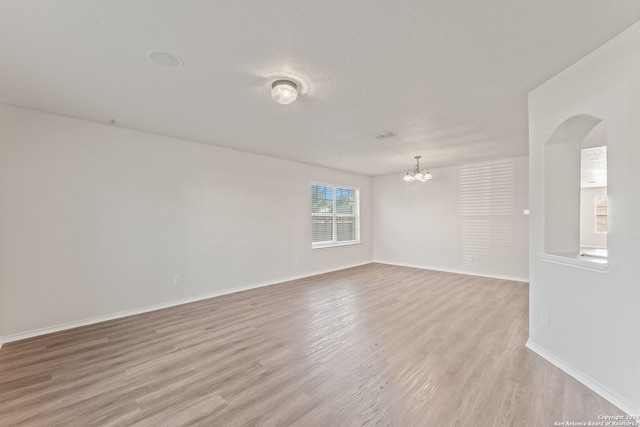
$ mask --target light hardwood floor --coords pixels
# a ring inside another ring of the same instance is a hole
[[[7,344],[0,351],[0,425],[63,426],[120,425],[295,426],[553,426],[555,421],[597,421],[598,415],[615,415],[623,412],[524,347],[528,333],[528,284],[378,264],[362,266]]]

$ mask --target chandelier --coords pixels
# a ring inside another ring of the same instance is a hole
[[[416,166],[412,169],[407,170],[406,174],[404,177],[404,181],[409,182],[425,182],[431,180],[432,176],[428,170],[420,170],[419,160],[422,156],[415,156],[416,162]]]

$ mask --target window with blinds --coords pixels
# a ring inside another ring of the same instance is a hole
[[[359,188],[340,187],[323,184],[311,184],[312,224],[312,248],[319,248],[359,243]]]
[[[606,196],[595,196],[595,233],[608,233],[608,200]]]

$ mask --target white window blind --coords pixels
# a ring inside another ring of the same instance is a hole
[[[312,219],[312,248],[338,246],[348,244],[359,243],[359,188],[341,187],[323,184],[311,184]]]

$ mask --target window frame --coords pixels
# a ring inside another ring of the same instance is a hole
[[[328,183],[324,182],[312,181],[309,186],[311,198],[310,214],[311,220],[311,250],[354,245],[360,244],[360,188],[352,186]],[[332,213],[314,213],[312,205],[313,203],[313,186],[318,186],[331,187],[333,191]],[[313,242],[313,218],[319,216],[332,218],[332,240],[317,242]],[[355,197],[355,205],[353,214],[345,214],[336,212],[337,208],[336,197],[336,191],[339,189],[354,191]],[[346,217],[355,219],[355,240],[342,241],[338,241],[337,223],[336,219]]]

